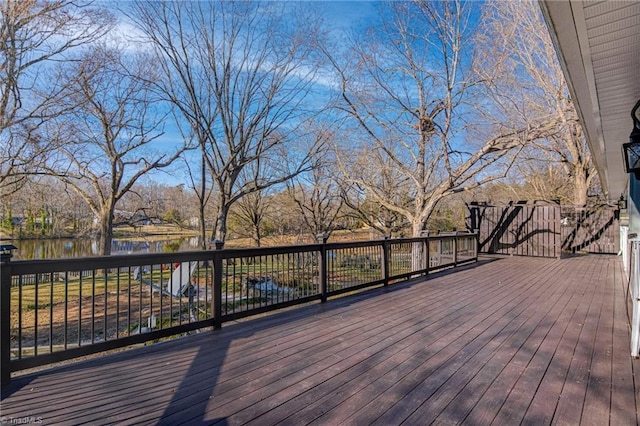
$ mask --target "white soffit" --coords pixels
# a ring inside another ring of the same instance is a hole
[[[620,145],[627,141],[632,128],[630,110],[640,97],[640,1],[565,1],[543,0],[540,4],[565,71],[569,86],[588,138],[590,148],[600,175],[603,186],[612,201],[627,191],[628,177],[624,170]]]

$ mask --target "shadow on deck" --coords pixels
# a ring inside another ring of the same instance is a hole
[[[637,424],[634,370],[639,364],[629,356],[629,333],[625,300],[626,284],[618,256],[584,256],[556,260],[512,257],[483,262],[453,273],[430,276],[429,280],[397,285],[232,324],[179,339],[14,378],[10,387],[3,389],[2,416],[7,419],[40,418],[46,424],[169,424],[186,423],[229,424],[391,424],[406,423],[529,424]]]

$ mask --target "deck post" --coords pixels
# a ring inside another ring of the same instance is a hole
[[[325,303],[327,300],[327,252],[326,245],[328,238],[328,233],[318,234],[317,238],[321,242],[320,251],[319,261],[318,265],[319,271],[319,285],[320,289],[321,303]]]
[[[423,261],[423,270],[425,270],[424,274],[427,275],[429,274],[430,263],[429,244],[429,231],[427,230],[422,231],[420,236],[423,238],[422,243],[422,250],[421,250]]]
[[[472,231],[475,235],[475,239],[474,237],[475,243],[475,247],[474,260],[477,261],[478,261],[478,255],[480,248],[480,241],[479,237],[480,231],[479,229],[473,229]]]
[[[223,260],[221,251],[224,245],[223,241],[216,240],[214,243],[215,245],[215,251],[213,251],[213,304],[212,308],[213,314],[214,329],[220,329],[222,322],[222,292]]]
[[[454,263],[454,267],[457,267],[458,263],[458,237],[456,236],[454,236],[453,241],[453,253]]]
[[[11,353],[11,294],[12,270],[10,258],[12,257],[11,250],[5,251],[0,252],[0,371],[1,376],[0,381],[2,386],[8,385],[11,380],[11,367],[10,363]]]
[[[385,237],[382,246],[383,251],[382,256],[383,257],[382,261],[382,265],[383,285],[388,287],[389,281],[389,275],[390,277],[389,270],[390,265],[389,258],[390,244],[389,237]]]

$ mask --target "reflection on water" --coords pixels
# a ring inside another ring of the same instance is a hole
[[[98,241],[87,239],[44,239],[42,240],[14,240],[10,242],[19,248],[14,253],[13,260],[47,259],[98,256],[100,253]],[[136,253],[157,253],[196,250],[200,249],[199,237],[184,238],[156,241],[134,240],[112,240],[112,255],[116,255]]]

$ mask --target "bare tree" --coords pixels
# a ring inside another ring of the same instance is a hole
[[[261,246],[263,237],[265,236],[265,223],[270,214],[271,204],[271,200],[264,191],[259,191],[248,194],[235,203],[231,211],[230,216],[234,219],[235,227],[235,232],[238,236],[251,238],[257,247]]]
[[[356,163],[360,169],[359,175],[368,182],[367,188],[356,185],[349,185],[348,181],[341,182],[341,194],[345,204],[350,210],[351,214],[384,237],[398,237],[403,236],[406,229],[409,225],[406,218],[395,209],[389,206],[402,206],[409,209],[412,201],[407,195],[409,191],[406,179],[400,171],[394,167],[392,161],[380,151],[362,152]],[[371,163],[376,167],[370,167]]]
[[[559,200],[561,204],[568,205],[574,204],[578,196],[573,185],[568,182],[567,177],[566,170],[554,161],[549,161],[544,164],[540,164],[540,161],[529,160],[524,162],[517,170],[519,180],[515,196],[519,200]],[[586,204],[586,189],[583,195]],[[511,201],[515,198],[512,196]]]
[[[200,244],[202,249],[207,249],[206,220],[206,208],[212,195],[213,188],[208,183],[208,176],[206,166],[205,156],[202,155],[198,170],[194,170],[189,159],[183,158],[187,171],[189,179],[189,185],[197,197],[198,203],[198,223]]]
[[[328,238],[335,229],[335,222],[343,212],[342,210],[344,198],[340,196],[339,184],[336,180],[336,174],[327,162],[316,167],[308,173],[299,176],[287,184],[287,192],[293,201],[308,231],[312,236],[315,242],[321,242],[324,237]]]
[[[270,213],[265,221],[267,227],[271,228],[278,237],[281,244],[302,243],[309,242],[306,237],[304,220],[299,213],[294,200],[291,199],[285,188],[284,190],[271,194],[269,202],[270,206]]]
[[[151,142],[157,147],[162,133],[162,122],[167,113],[154,108],[154,95],[151,89],[153,76],[148,66],[148,58],[140,57],[129,59],[119,50],[102,45],[96,45],[79,61],[64,65],[62,77],[68,79],[68,90],[65,98],[69,105],[69,112],[57,120],[56,153],[44,166],[45,170],[62,181],[79,194],[89,206],[99,222],[101,254],[110,254],[114,215],[116,205],[141,177],[155,170],[168,166],[179,156],[184,148],[181,144],[167,144],[163,151],[152,152]]]
[[[0,195],[16,191],[25,177],[35,172],[30,166],[48,150],[50,141],[33,134],[47,118],[59,113],[57,101],[64,87],[56,80],[47,77],[47,67],[54,61],[65,59],[78,47],[95,40],[105,34],[111,26],[112,18],[103,10],[92,6],[90,2],[80,3],[69,0],[56,1],[42,0],[2,0],[0,4]]]
[[[485,119],[480,111],[488,109],[487,82],[476,71],[475,31],[471,14],[475,6],[458,1],[438,2],[416,1],[392,3],[384,7],[385,18],[380,26],[371,28],[348,52],[346,61],[335,54],[336,49],[324,49],[339,81],[340,108],[353,120],[361,134],[360,143],[355,151],[341,148],[340,162],[344,176],[364,191],[367,198],[404,217],[410,223],[412,236],[420,236],[439,201],[454,193],[471,189],[505,176],[519,150],[525,143],[547,135],[549,130],[546,120],[526,122],[520,127]],[[372,171],[397,174],[397,197],[390,199],[371,178]]]
[[[594,185],[597,174],[591,159],[591,155],[565,81],[562,69],[557,59],[557,55],[537,3],[532,1],[507,2],[495,1],[485,5],[482,22],[485,27],[485,39],[483,43],[486,52],[485,73],[491,73],[498,78],[493,79],[503,101],[508,102],[512,109],[519,109],[523,115],[530,117],[551,117],[555,129],[547,138],[536,141],[528,147],[526,158],[531,164],[527,169],[528,180],[540,190],[546,188],[550,190],[546,197],[557,198],[562,189],[549,184],[550,173],[562,169],[564,176],[562,180],[571,182],[568,189],[571,195],[567,197],[560,194],[567,202],[579,205],[587,205],[589,188]],[[531,169],[543,172],[537,178]]]
[[[315,70],[309,64],[311,49],[306,42],[309,33],[313,32],[313,21],[288,14],[291,4],[255,2],[137,2],[131,15],[156,50],[156,62],[165,75],[162,89],[184,119],[180,124],[194,135],[202,150],[214,188],[215,225],[212,237],[224,241],[227,231],[227,216],[232,205],[246,195],[283,182],[309,169],[315,144],[311,144],[296,152],[291,144],[299,139],[302,124],[309,115],[304,103],[313,82]],[[251,164],[254,174],[251,179],[240,179],[243,170]],[[274,162],[286,145],[289,155],[285,162]]]

